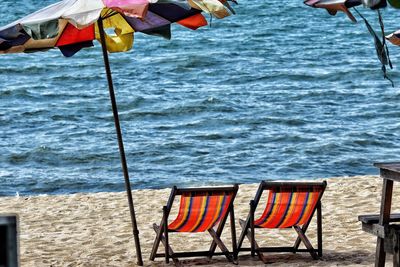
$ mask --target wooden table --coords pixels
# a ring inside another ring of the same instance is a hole
[[[374,166],[380,168],[380,176],[383,180],[382,194],[381,201],[381,205],[377,230],[384,229],[384,233],[385,232],[390,221],[390,217],[392,200],[393,182],[395,181],[400,182],[400,162],[393,163],[375,163]],[[375,267],[383,267],[385,264],[386,251],[385,250],[385,238],[377,234],[377,240],[375,262]],[[394,255],[393,263],[398,267],[399,263]]]

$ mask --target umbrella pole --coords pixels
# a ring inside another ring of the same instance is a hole
[[[98,25],[100,36],[105,67],[108,83],[111,102],[112,106],[113,114],[118,141],[121,162],[125,181],[125,185],[127,194],[130,213],[133,231],[134,238],[136,249],[137,263],[139,266],[143,266],[143,263],[140,245],[139,233],[136,220],[134,207],[129,176],[125,153],[120,125],[118,112],[113,85],[111,71],[107,52],[106,45],[104,29],[102,19],[101,17],[98,21]]]

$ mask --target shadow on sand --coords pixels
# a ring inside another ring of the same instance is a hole
[[[265,254],[270,260],[270,266],[345,266],[350,264],[353,265],[372,265],[374,262],[375,253],[371,251],[354,250],[345,252],[339,252],[331,250],[324,250],[324,256],[319,260],[313,260],[309,254],[303,253],[300,254],[276,253]],[[188,259],[181,260],[182,266],[236,266],[232,264],[230,264],[224,257],[220,256],[219,257],[215,257],[210,261],[204,258]],[[239,262],[238,266],[265,266],[262,262],[258,260],[258,257],[252,257],[248,254],[239,255]],[[160,262],[159,258],[155,264],[155,265],[164,266],[164,262]]]

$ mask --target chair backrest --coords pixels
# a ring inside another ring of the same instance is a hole
[[[213,227],[226,217],[229,210],[232,206],[233,202],[238,190],[238,185],[231,187],[221,187],[199,188],[176,189],[171,195],[175,192],[175,195],[181,195],[179,210],[178,214],[175,220],[169,224],[168,229],[173,231],[184,232],[203,232]],[[172,207],[167,207],[168,211]],[[172,206],[172,202],[168,204]]]
[[[259,227],[266,228],[286,228],[294,226],[300,226],[308,222],[314,213],[317,205],[321,198],[326,187],[326,182],[317,183],[313,182],[269,182],[263,181],[260,186],[259,191],[256,196],[257,205],[261,197],[263,191],[268,190],[269,192],[265,208],[260,218],[254,221],[254,224]]]

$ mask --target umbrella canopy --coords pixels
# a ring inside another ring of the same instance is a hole
[[[171,38],[171,24],[175,22],[183,26],[194,30],[207,24],[205,17],[200,13],[205,12],[217,18],[229,17],[231,8],[227,0],[106,0],[65,0],[44,8],[12,23],[0,28],[0,53],[12,53],[41,51],[57,47],[66,56],[72,56],[81,49],[85,47],[93,46],[93,40],[100,41],[100,37],[97,20],[102,17],[104,27],[113,29],[114,33],[106,36],[107,48],[108,52],[123,52],[132,49],[134,32],[139,32]]]
[[[133,45],[135,31],[171,39],[171,24],[175,22],[190,29],[194,30],[207,24],[205,17],[200,13],[204,12],[219,19],[229,16],[233,11],[228,2],[233,0],[65,0],[44,8],[12,23],[0,28],[0,54],[44,51],[55,48],[59,49],[64,56],[70,57],[83,48],[93,46],[93,41],[97,40],[101,43],[111,102],[121,161],[128,201],[136,249],[137,261],[138,265],[143,265],[139,239],[139,232],[137,226],[129,176],[113,84],[108,56],[108,52],[122,52],[130,50]]]

